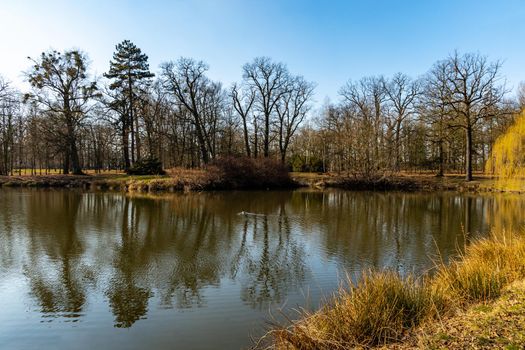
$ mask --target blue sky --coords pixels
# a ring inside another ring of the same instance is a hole
[[[383,74],[387,76],[399,71],[415,76],[424,74],[436,60],[444,58],[456,49],[462,52],[476,52],[504,61],[502,72],[510,89],[525,79],[525,24],[525,0],[479,1],[444,0],[394,1],[250,0],[172,0],[126,1],[122,0],[60,1],[1,0],[0,13],[0,74],[23,88],[21,72],[29,67],[27,56],[36,56],[44,50],[78,48],[88,53],[93,71],[100,74],[107,70],[115,45],[124,39],[130,39],[149,55],[151,69],[156,73],[159,63],[185,56],[205,60],[210,66],[209,76],[227,85],[241,79],[241,66],[255,57],[263,55],[285,63],[291,71],[317,83],[316,100],[321,104],[326,97],[337,101],[339,88],[349,79],[355,80],[368,75]]]

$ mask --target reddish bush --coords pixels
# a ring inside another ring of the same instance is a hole
[[[220,182],[221,187],[230,188],[247,188],[258,189],[275,188],[290,187],[294,184],[289,175],[286,167],[280,161],[265,158],[259,159],[255,159],[244,157],[225,157],[215,161],[212,165],[220,175]]]

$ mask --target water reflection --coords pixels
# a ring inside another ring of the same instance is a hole
[[[64,194],[60,196],[38,196],[33,200],[27,202],[27,206],[23,209],[27,210],[27,220],[28,247],[27,261],[24,265],[24,273],[30,280],[30,292],[38,302],[42,314],[46,317],[57,315],[73,319],[78,318],[83,310],[86,299],[85,273],[79,259],[85,252],[82,241],[79,237],[76,226],[81,200],[81,196],[69,196]]]
[[[409,271],[422,272],[429,268],[433,257],[450,258],[468,239],[485,234],[493,227],[501,228],[522,225],[525,200],[516,196],[482,196],[447,194],[358,193],[337,191],[247,192],[177,194],[166,196],[126,196],[116,193],[85,193],[70,191],[20,191],[2,190],[0,194],[0,283],[22,276],[26,279],[17,286],[23,302],[29,300],[43,320],[78,321],[93,312],[110,311],[116,328],[127,328],[163,310],[211,309],[222,301],[213,297],[222,293],[232,297],[221,312],[248,315],[251,310],[267,310],[268,306],[282,303],[305,290],[317,286],[326,294],[337,287],[339,275],[346,270],[356,276],[365,268],[393,268],[404,274]],[[242,210],[258,215],[238,215]],[[314,297],[320,299],[321,291]]]

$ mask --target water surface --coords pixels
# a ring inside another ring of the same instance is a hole
[[[471,238],[485,235],[493,227],[522,226],[525,198],[509,195],[474,196],[457,194],[377,193],[334,191],[234,192],[176,194],[160,196],[128,196],[118,193],[88,193],[73,191],[31,190],[0,190],[0,349],[237,349],[251,346],[250,336],[260,336],[272,312],[282,307],[287,310],[300,306],[317,307],[322,299],[338,288],[340,277],[348,274],[355,279],[364,268],[390,268],[402,273],[427,271],[438,257],[447,260]]]

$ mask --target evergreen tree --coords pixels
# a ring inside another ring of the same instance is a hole
[[[138,47],[129,40],[125,40],[116,46],[116,50],[110,63],[110,68],[108,72],[103,75],[107,78],[112,79],[109,89],[115,93],[112,97],[111,106],[119,115],[119,124],[122,140],[123,155],[125,170],[129,169],[130,165],[140,158],[140,138],[138,132],[138,120],[136,110],[137,104],[140,94],[149,83],[154,74],[149,71],[148,56],[141,51]],[[130,158],[130,135],[131,137],[131,161]]]

